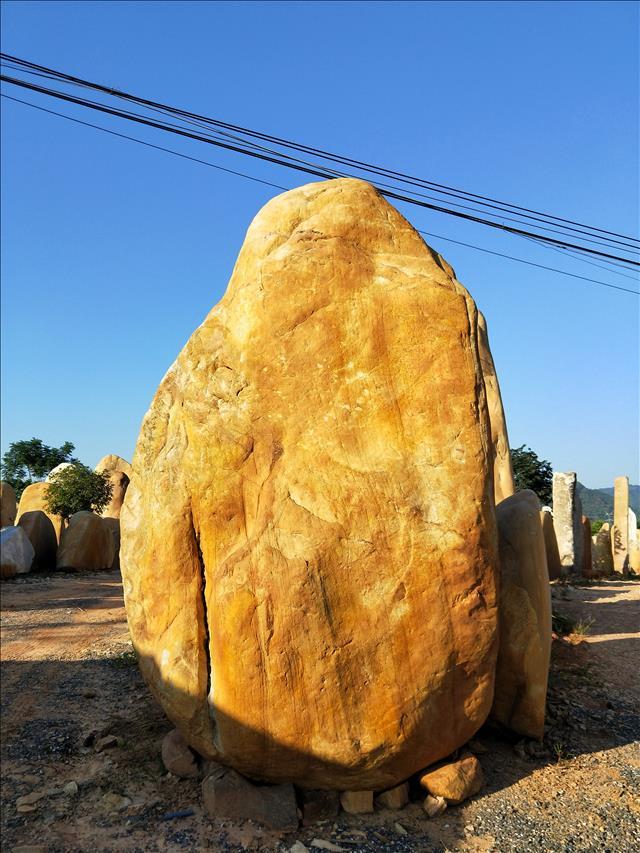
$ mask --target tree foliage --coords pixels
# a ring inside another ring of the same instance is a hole
[[[523,445],[517,448],[511,448],[510,452],[514,475],[516,490],[530,489],[537,495],[543,505],[551,506],[552,500],[552,466],[548,461],[539,459],[536,453],[529,447]]]
[[[33,437],[32,439],[14,442],[9,446],[8,451],[4,454],[0,468],[2,479],[11,484],[15,491],[18,500],[26,487],[34,482],[44,479],[53,468],[64,462],[76,462],[72,455],[75,448],[72,442],[65,442],[59,447],[51,447],[44,444],[41,439]]]
[[[591,522],[591,534],[596,535],[600,530],[603,526],[605,522],[602,520],[595,520]]]
[[[92,511],[98,514],[105,508],[111,499],[112,487],[108,472],[96,472],[81,463],[76,463],[55,474],[50,480],[45,499],[46,511],[67,519],[76,512],[85,511]]]

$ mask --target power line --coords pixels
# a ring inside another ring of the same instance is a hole
[[[235,151],[262,160],[327,179],[336,177],[323,168],[315,166],[304,166],[262,153],[248,150],[186,130],[168,126],[162,123],[101,104],[4,75],[0,75],[0,79],[23,88],[131,121],[150,127],[159,129],[229,150]],[[521,229],[516,228],[422,201],[403,194],[383,189],[374,185],[385,196],[431,210],[498,229],[515,235],[534,237],[541,241],[564,248],[571,248],[600,257],[621,261],[640,267],[640,263],[620,256]]]
[[[285,191],[291,188],[269,182],[244,173],[224,168],[216,164],[196,158],[168,148],[161,146],[84,121],[5,94],[1,94],[2,98],[30,107],[44,113],[62,118],[77,124],[104,132],[110,135],[179,157],[183,159],[207,166],[262,184]],[[636,295],[640,295],[638,291],[610,284],[605,282],[536,263],[502,253],[497,252],[430,232],[415,229],[421,234],[434,237],[479,251],[556,273]]]
[[[638,238],[632,237],[592,226],[506,202],[501,202],[493,198],[456,189],[447,185],[429,181],[347,157],[263,133],[153,101],[52,69],[8,54],[0,53],[0,58],[16,64],[24,71],[30,68],[30,73],[39,72],[43,76],[92,89],[114,97],[120,98],[186,118],[195,119],[212,125],[317,156],[350,165],[365,171],[371,171],[400,179],[404,182],[414,183],[448,195],[454,194],[458,197],[479,200],[480,204],[489,203],[499,205],[499,209],[505,210],[509,208],[520,211],[526,216],[531,213],[530,219],[541,216],[548,220],[553,220],[608,235],[639,243]]]

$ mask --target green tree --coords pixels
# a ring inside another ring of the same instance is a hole
[[[112,486],[107,472],[96,472],[81,463],[75,463],[52,476],[49,483],[45,500],[47,511],[67,519],[76,512],[85,511],[92,511],[99,514],[109,502],[112,494]]]
[[[516,490],[530,489],[537,495],[543,505],[551,506],[552,498],[552,466],[548,461],[539,459],[536,453],[529,447],[523,445],[510,451]]]
[[[64,462],[76,462],[72,455],[75,448],[72,442],[65,442],[59,447],[51,447],[44,444],[41,439],[34,438],[12,443],[2,459],[0,470],[2,479],[10,483],[16,492],[16,497],[19,499],[24,489],[33,482],[44,479],[53,468]]]
[[[596,535],[600,530],[605,522],[602,520],[595,520],[591,522],[591,531],[592,535]]]

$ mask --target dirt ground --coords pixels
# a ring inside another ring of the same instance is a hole
[[[382,810],[363,818],[342,814],[335,820],[303,827],[297,833],[269,833],[248,822],[241,826],[212,820],[202,814],[198,781],[180,780],[163,770],[159,744],[171,726],[149,695],[138,672],[126,625],[120,578],[115,572],[81,576],[53,575],[3,581],[1,591],[2,851],[179,851],[290,850],[297,840],[317,853],[316,839],[350,851],[567,851],[640,851],[640,583],[616,580],[584,586],[553,585],[554,606],[574,632],[554,640],[546,735],[543,746],[514,739],[488,726],[480,731],[477,749],[487,783],[478,797],[429,821],[417,801],[397,813]],[[98,752],[97,740],[111,734],[114,746]]]

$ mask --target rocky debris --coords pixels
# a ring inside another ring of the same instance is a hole
[[[423,803],[423,809],[430,819],[432,819],[442,814],[447,809],[447,800],[442,796],[433,796],[428,794]]]
[[[115,557],[115,545],[113,536],[109,528],[100,517],[90,512],[82,511],[71,516],[68,526],[63,532],[57,554],[56,564],[58,569],[71,569],[75,571],[109,569],[113,564]]]
[[[299,789],[303,815],[303,824],[308,824],[333,818],[338,814],[340,806],[340,797],[338,792],[329,790],[313,789]]]
[[[531,490],[522,490],[500,503],[496,509],[501,577],[499,606],[500,620],[499,647],[492,717],[515,732],[532,737],[542,738],[544,730],[544,718],[551,646],[551,601],[546,560],[546,552],[540,517],[540,505],[537,496]]]
[[[49,484],[46,482],[36,482],[26,487],[23,492],[19,503],[16,524],[18,524],[22,515],[31,511],[42,511],[47,515],[53,526],[55,533],[57,542],[60,543],[62,532],[66,525],[63,518],[48,512],[46,506],[46,500]]]
[[[478,347],[485,387],[488,411],[491,429],[491,440],[493,459],[494,499],[496,504],[515,493],[514,478],[505,417],[502,400],[494,363],[489,344],[486,321],[482,313],[478,311]]]
[[[179,730],[173,729],[163,738],[161,751],[163,764],[167,770],[180,778],[199,778],[200,773],[196,757],[192,750],[189,747]]]
[[[407,782],[379,794],[375,799],[376,804],[383,808],[395,810],[402,809],[409,801],[409,786]]]
[[[43,510],[32,510],[21,514],[18,524],[24,530],[33,546],[35,555],[32,567],[32,571],[49,571],[56,568],[56,554],[58,545],[55,529],[50,517]]]
[[[363,814],[373,812],[373,791],[345,791],[340,794],[340,802],[344,811],[350,814]]]
[[[202,782],[202,793],[205,812],[211,817],[228,819],[236,821],[251,820],[268,827],[279,830],[290,830],[298,827],[298,815],[294,788],[292,784],[269,785],[254,785],[234,770],[220,765],[214,767],[210,764],[209,773]]]
[[[17,513],[17,509],[15,492],[12,486],[8,483],[4,481],[0,481],[0,528],[14,525]]]
[[[35,555],[34,549],[25,531],[20,526],[11,526],[0,529],[0,578],[11,578],[17,575],[25,574],[30,571]]]
[[[385,790],[463,745],[485,720],[492,701],[497,632],[495,523],[491,487],[494,458],[479,348],[479,321],[476,305],[448,266],[376,190],[360,180],[340,179],[305,186],[272,199],[259,213],[249,229],[225,296],[198,328],[167,373],[144,420],[137,445],[132,478],[121,515],[121,561],[129,624],[144,675],[168,714],[197,753],[227,763],[248,776],[315,787]],[[209,684],[223,712],[211,725]]]
[[[420,777],[420,784],[434,797],[443,797],[449,804],[456,805],[473,796],[480,791],[484,783],[484,777],[481,766],[477,758],[472,753],[468,753],[456,760],[441,764],[422,773]]]

